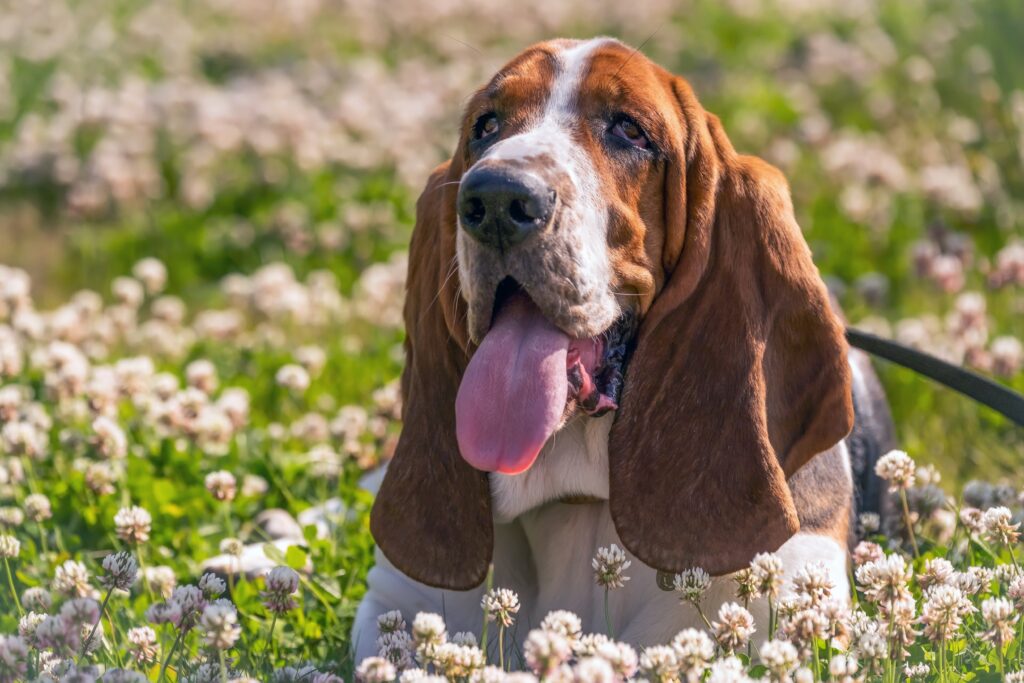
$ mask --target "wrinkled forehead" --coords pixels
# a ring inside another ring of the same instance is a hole
[[[628,105],[636,109],[656,110],[665,104],[664,87],[665,73],[642,54],[612,38],[596,38],[588,40],[558,40],[537,44],[525,50],[502,68],[476,96],[469,106],[469,117],[486,108],[496,108],[511,124],[524,123],[546,111],[558,110],[565,117],[584,112],[593,113]]]

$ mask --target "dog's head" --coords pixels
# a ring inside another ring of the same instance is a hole
[[[483,581],[491,557],[493,537],[488,472],[517,473],[530,467],[546,441],[572,416],[617,410],[609,439],[609,491],[612,516],[623,544],[648,565],[671,572],[698,565],[718,575],[741,568],[757,552],[775,550],[800,527],[786,479],[812,457],[843,439],[853,423],[846,346],[823,285],[794,218],[786,182],[779,172],[758,159],[736,155],[716,118],[703,110],[688,84],[615,40],[545,42],[525,50],[472,97],[465,111],[458,148],[451,160],[434,171],[419,201],[411,250],[405,315],[407,364],[402,383],[405,400],[404,430],[373,510],[372,531],[384,554],[407,575],[429,585],[465,590]]]

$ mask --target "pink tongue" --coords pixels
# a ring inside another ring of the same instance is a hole
[[[500,310],[496,320],[473,356],[464,374],[456,400],[456,432],[461,455],[478,470],[517,474],[529,468],[560,421],[567,401],[566,363],[570,338],[546,319],[532,301],[524,294],[516,294]]]

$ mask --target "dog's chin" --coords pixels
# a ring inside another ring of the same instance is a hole
[[[483,336],[463,376],[456,401],[456,432],[461,454],[475,469],[514,475],[530,468],[546,441],[576,413],[599,416],[617,408],[623,384],[625,367],[636,326],[633,314],[623,313],[594,336],[578,337],[567,332],[554,321],[517,282],[507,277],[496,290],[489,329]]]

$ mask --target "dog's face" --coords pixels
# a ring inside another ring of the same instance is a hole
[[[756,552],[778,548],[799,526],[785,479],[816,453],[831,447],[848,432],[852,417],[843,335],[792,215],[785,180],[764,162],[735,154],[716,118],[704,112],[686,83],[615,40],[545,42],[521,53],[472,97],[465,111],[457,151],[433,174],[419,202],[411,252],[406,312],[408,364],[403,377],[404,431],[373,512],[373,532],[384,553],[407,574],[430,585],[467,589],[484,579],[492,540],[488,473],[516,474],[530,468],[544,445],[572,414],[617,411],[609,440],[609,495],[613,519],[622,542],[647,564],[672,572],[696,564],[716,573],[737,569]]]
[[[558,41],[530,48],[500,71],[469,101],[463,121],[459,153],[463,172],[457,195],[457,259],[470,339],[479,346],[463,380],[456,405],[459,444],[464,458],[482,470],[514,474],[530,467],[544,443],[578,409],[597,416],[617,407],[625,354],[638,318],[649,306],[663,273],[660,265],[665,233],[664,165],[680,137],[681,106],[672,91],[672,76],[616,40]]]

